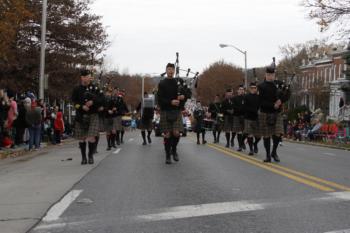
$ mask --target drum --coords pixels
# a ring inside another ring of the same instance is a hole
[[[127,127],[131,126],[131,124],[132,118],[129,116],[123,116],[122,119],[122,126]]]
[[[207,131],[211,131],[213,129],[213,125],[214,121],[211,119],[204,119],[204,129]]]

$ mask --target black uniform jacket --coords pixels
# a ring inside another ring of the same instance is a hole
[[[258,119],[258,113],[260,105],[260,98],[258,94],[252,94],[250,93],[244,96],[244,118],[248,120],[252,120],[254,121]]]

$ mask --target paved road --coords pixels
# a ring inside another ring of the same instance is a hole
[[[262,163],[263,155],[262,151],[256,156],[250,157],[219,145],[210,144],[197,146],[191,136],[182,139],[179,147],[180,162],[165,166],[162,142],[161,138],[153,138],[153,145],[143,146],[137,133],[127,133],[126,143],[117,150],[112,151],[99,165],[74,186],[64,198],[51,208],[44,219],[30,233],[49,232],[53,233],[66,232],[75,233],[90,232],[99,233],[120,232],[124,233],[173,232],[193,232],[292,233],[313,232],[317,233],[334,232],[350,232],[350,153],[345,151],[288,143],[279,148],[282,163],[267,165]],[[104,155],[105,142],[103,139],[99,150]]]

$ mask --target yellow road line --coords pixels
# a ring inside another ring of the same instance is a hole
[[[239,159],[256,166],[270,171],[272,172],[288,178],[295,181],[320,190],[322,191],[331,192],[336,191],[333,189],[316,183],[288,173],[282,171],[272,167],[268,166],[267,165],[260,162],[257,162],[252,160],[233,153],[222,149],[212,145],[208,145],[208,147],[219,151],[223,153]]]
[[[328,181],[314,176],[303,173],[277,164],[270,163],[268,166],[271,166],[285,171],[314,181],[326,185],[330,186],[330,187],[338,189],[344,191],[350,191],[350,187],[349,187],[335,183],[335,182]],[[235,152],[231,150],[218,145],[212,145],[225,150],[230,150],[230,152],[234,153],[240,156],[244,156],[245,158],[249,159],[259,162],[261,161],[257,159],[238,152]]]

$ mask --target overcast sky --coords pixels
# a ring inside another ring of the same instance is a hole
[[[279,47],[286,44],[292,44],[324,37],[319,31],[317,25],[306,18],[306,11],[300,4],[300,0],[181,0],[96,0],[92,6],[92,11],[97,14],[103,16],[103,22],[110,36],[111,45],[107,52],[107,64],[109,69],[117,69],[121,72],[149,74],[163,72],[167,62],[175,62],[175,53],[180,52],[180,68],[185,69],[190,68],[196,72],[200,72],[214,62],[222,59],[242,67],[244,66],[244,55],[231,48],[219,48],[220,43],[232,44],[241,49],[248,51],[248,67],[264,66],[271,63],[273,55],[278,59],[281,55],[279,51]]]

